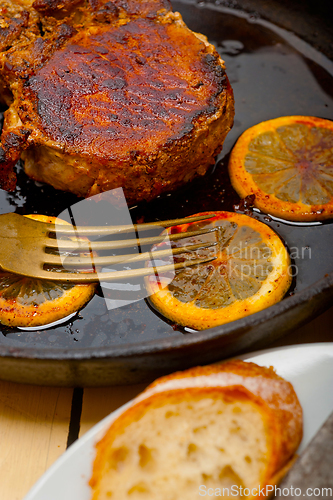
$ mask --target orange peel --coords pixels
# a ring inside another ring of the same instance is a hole
[[[286,116],[262,122],[246,130],[239,138],[231,153],[228,169],[232,185],[241,198],[255,194],[254,206],[265,213],[288,220],[297,221],[316,221],[328,219],[333,217],[333,121],[314,117],[302,116]]]
[[[185,224],[171,228],[167,232],[185,232],[188,228],[195,229],[206,227],[216,227],[216,231],[191,238],[189,242],[204,243],[210,240],[217,242],[215,246],[176,256],[174,260],[214,256],[215,260],[192,267],[176,271],[173,280],[164,281],[162,273],[158,280],[152,275],[145,279],[151,305],[160,313],[177,324],[199,330],[210,328],[238,319],[266,308],[281,300],[290,286],[292,278],[289,255],[281,239],[270,227],[251,217],[237,213],[215,212],[215,217],[199,223]],[[179,240],[176,245],[183,245],[187,240]],[[205,215],[211,212],[205,212],[197,215]]]
[[[40,280],[21,276],[6,272],[0,271],[0,322],[6,326],[15,327],[35,327],[49,324],[62,319],[74,313],[80,309],[91,299],[95,292],[96,284],[79,284],[56,282],[45,280]],[[68,223],[57,218],[43,215],[36,215],[27,215],[27,217],[45,222],[54,222],[68,224]]]

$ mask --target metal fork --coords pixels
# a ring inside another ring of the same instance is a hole
[[[0,266],[1,270],[29,277],[55,281],[84,282],[111,281],[138,277],[167,271],[171,271],[211,261],[215,257],[194,258],[175,263],[160,265],[155,265],[154,260],[213,246],[215,241],[188,244],[178,247],[140,253],[120,255],[96,255],[96,252],[116,252],[120,249],[132,247],[142,247],[149,245],[192,237],[212,232],[214,228],[205,229],[172,234],[163,233],[157,236],[139,238],[139,232],[153,229],[164,228],[186,223],[201,221],[212,217],[213,215],[190,217],[179,219],[132,225],[91,227],[66,225],[40,222],[14,213],[0,215]],[[106,266],[121,265],[149,260],[154,264],[149,267],[147,265],[138,269],[127,269],[119,271],[100,271]],[[114,235],[118,235],[135,231],[135,238],[121,239],[102,241],[91,241],[86,237],[108,237]]]

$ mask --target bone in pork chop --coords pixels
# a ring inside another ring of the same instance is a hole
[[[28,0],[6,3],[2,0],[0,23],[0,89],[2,97],[9,107],[5,114],[0,151],[0,175],[2,187],[9,190],[14,188],[16,180],[13,167],[21,155],[26,173],[35,180],[48,183],[58,189],[72,192],[81,197],[87,197],[119,187],[123,187],[128,204],[151,200],[160,194],[174,189],[198,175],[203,175],[214,161],[233,122],[233,94],[225,72],[224,64],[213,46],[201,35],[196,34],[187,28],[179,13],[173,13],[165,1],[116,1],[104,3],[97,0],[85,3],[78,1],[36,0],[31,6]]]

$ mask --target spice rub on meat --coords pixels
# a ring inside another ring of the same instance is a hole
[[[98,0],[82,1],[35,0],[32,4],[27,0],[5,3],[1,0],[0,21],[0,89],[2,97],[9,107],[5,114],[0,151],[0,180],[2,187],[9,190],[15,187],[14,164],[22,156],[26,173],[34,179],[83,197],[90,196],[122,186],[129,205],[149,199],[174,189],[198,175],[204,175],[221,149],[224,140],[233,123],[233,94],[225,72],[224,64],[215,49],[204,37],[189,30],[178,13],[172,13],[169,4],[163,0],[115,0],[104,3]]]

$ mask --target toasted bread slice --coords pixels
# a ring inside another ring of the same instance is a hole
[[[97,444],[97,452],[90,484],[93,489],[93,500],[105,500],[111,498],[119,500],[143,498],[147,500],[192,500],[207,495],[241,498],[245,493],[248,498],[264,497],[294,455],[302,436],[302,411],[296,395],[290,383],[277,376],[273,370],[240,361],[232,361],[219,365],[196,368],[162,378],[150,386],[113,423],[102,440]]]

